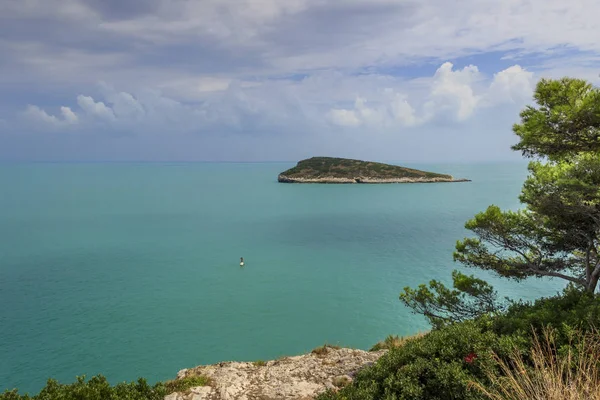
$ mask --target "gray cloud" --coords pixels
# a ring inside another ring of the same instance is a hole
[[[565,8],[560,0],[503,3],[467,1],[459,5],[442,1],[427,2],[380,0],[291,0],[284,2],[272,0],[206,0],[199,2],[176,0],[60,0],[32,0],[25,2],[11,0],[0,5],[0,49],[4,55],[0,70],[5,80],[37,80],[63,82],[67,80],[90,81],[103,80],[132,82],[132,71],[136,71],[140,86],[147,85],[146,80],[164,80],[178,74],[225,74],[233,78],[303,73],[316,69],[350,69],[413,63],[420,58],[443,60],[495,48],[507,51],[536,52],[563,45],[598,53],[600,49],[593,16],[600,6],[592,0],[581,0]],[[52,73],[45,73],[49,64],[55,66]]]
[[[148,15],[160,10],[161,6],[161,0],[82,0],[83,3],[96,12],[100,14],[102,19],[110,21],[119,20],[125,20],[137,17]]]

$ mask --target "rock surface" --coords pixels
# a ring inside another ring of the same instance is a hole
[[[201,366],[180,371],[177,376],[178,379],[199,375],[207,376],[211,381],[210,386],[192,388],[184,393],[175,393],[165,397],[165,400],[298,400],[309,400],[328,389],[336,389],[335,384],[339,385],[351,381],[353,376],[357,371],[380,358],[386,351],[371,352],[345,348],[337,349],[329,347],[320,354],[312,353],[269,361],[264,365],[257,365],[251,362],[224,362],[207,366]]]

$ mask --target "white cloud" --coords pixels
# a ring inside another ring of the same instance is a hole
[[[475,95],[473,85],[482,78],[477,67],[472,65],[467,66],[460,70],[453,70],[453,64],[449,62],[445,62],[436,72],[434,76],[432,85],[431,98],[425,105],[427,118],[433,118],[435,115],[447,110],[459,121],[465,120],[471,116],[480,100],[480,96]]]
[[[77,103],[81,109],[89,115],[100,118],[108,120],[115,120],[115,116],[113,110],[102,102],[95,102],[93,98],[89,96],[79,95],[77,98]]]
[[[70,107],[66,107],[65,106],[61,107],[61,113],[66,123],[73,124],[78,122],[78,116],[72,111]]]
[[[51,125],[57,125],[59,122],[58,118],[45,112],[45,111],[34,105],[28,105],[26,109],[23,114],[32,121],[37,122],[44,122]]]
[[[281,80],[266,82],[259,86],[245,86],[243,81],[231,81],[225,90],[214,91],[201,102],[193,104],[182,103],[155,90],[146,89],[136,93],[121,91],[105,83],[99,85],[102,98],[97,100],[84,94],[77,96],[76,101],[81,111],[74,111],[68,107],[61,107],[62,118],[50,114],[36,106],[29,106],[25,113],[51,126],[77,123],[80,130],[94,130],[98,121],[103,121],[117,131],[146,134],[205,132],[217,133],[236,132],[275,134],[304,131],[326,132],[331,125],[338,125],[366,135],[375,132],[392,132],[401,136],[405,131],[440,123],[462,124],[476,117],[480,110],[492,108],[507,103],[519,108],[532,93],[534,75],[517,64],[486,78],[473,64],[457,70],[450,62],[441,65],[432,76],[406,80],[396,77],[373,74],[358,76],[327,72],[299,80]],[[504,119],[517,115],[517,108],[503,111],[513,113]]]
[[[358,97],[355,102],[355,112],[364,123],[369,126],[381,126],[385,124],[387,117],[385,108],[375,106],[373,107],[368,107],[366,98]]]
[[[44,110],[37,106],[33,105],[28,105],[26,109],[22,114],[28,122],[40,125],[43,128],[48,128],[52,129],[54,128],[63,127],[78,123],[78,116],[68,107],[61,107],[60,109],[62,118],[49,114]]]
[[[400,122],[405,126],[410,127],[418,125],[421,121],[419,119],[416,115],[416,111],[409,103],[405,97],[397,93],[396,93],[390,105],[391,114],[395,119]]]
[[[473,117],[478,109],[491,107],[504,103],[511,103],[520,106],[531,97],[533,89],[533,74],[517,65],[508,68],[495,74],[491,82],[484,77],[476,66],[470,65],[455,71],[452,63],[446,62],[439,67],[432,78],[417,78],[413,80],[419,83],[413,86],[410,81],[403,84],[405,90],[410,90],[410,96],[397,91],[402,89],[385,88],[379,93],[371,92],[371,98],[358,96],[352,108],[333,107],[328,114],[329,120],[336,125],[347,126],[367,126],[373,128],[409,128],[419,126],[439,119],[463,122]],[[376,105],[368,107],[367,100]],[[421,96],[422,102],[418,102]]]
[[[520,104],[530,100],[535,85],[532,72],[527,71],[519,65],[515,65],[495,74],[491,84],[489,96],[491,102],[510,102]]]
[[[140,103],[131,93],[121,91],[121,92],[116,91],[113,87],[104,83],[100,84],[101,91],[107,101],[111,106],[116,118],[120,118],[138,120],[144,119],[145,113],[144,107]]]
[[[359,119],[354,110],[338,109],[331,109],[328,115],[333,123],[342,126],[358,126],[363,122]]]

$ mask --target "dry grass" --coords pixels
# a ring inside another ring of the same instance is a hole
[[[345,376],[338,376],[333,378],[332,383],[335,387],[340,388],[344,387],[351,383],[351,379],[349,377]]]
[[[378,351],[384,349],[390,349],[400,347],[410,340],[421,338],[427,334],[427,332],[420,332],[414,335],[404,337],[400,337],[396,335],[390,335],[384,340],[379,342],[372,347],[369,351]]]
[[[566,352],[556,352],[554,333],[550,328],[543,331],[543,338],[534,337],[533,345],[530,355],[532,365],[526,362],[521,353],[515,350],[507,362],[495,357],[501,372],[499,376],[496,371],[489,370],[485,373],[492,384],[484,386],[479,383],[473,383],[474,387],[478,389],[492,400],[600,400],[600,338],[597,331],[590,334],[577,334]]]
[[[319,356],[323,356],[329,353],[329,349],[339,349],[342,347],[335,345],[323,344],[325,345],[316,348],[311,351],[311,353],[316,355]]]

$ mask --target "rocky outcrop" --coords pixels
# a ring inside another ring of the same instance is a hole
[[[427,183],[450,182],[471,182],[467,179],[455,179],[451,176],[447,178],[437,177],[428,178],[424,177],[412,178],[384,178],[362,177],[354,177],[350,178],[340,177],[324,177],[312,178],[290,177],[280,174],[278,177],[278,182],[285,183],[324,183],[347,184],[352,184],[356,183],[361,184],[401,183]]]
[[[225,362],[183,370],[178,373],[177,379],[201,375],[210,379],[210,386],[192,388],[184,393],[175,393],[165,397],[165,400],[302,400],[314,399],[317,395],[329,389],[336,389],[350,382],[356,372],[380,358],[387,351],[369,352],[355,349],[324,347],[318,352],[292,357],[288,357],[263,363],[241,362]]]

